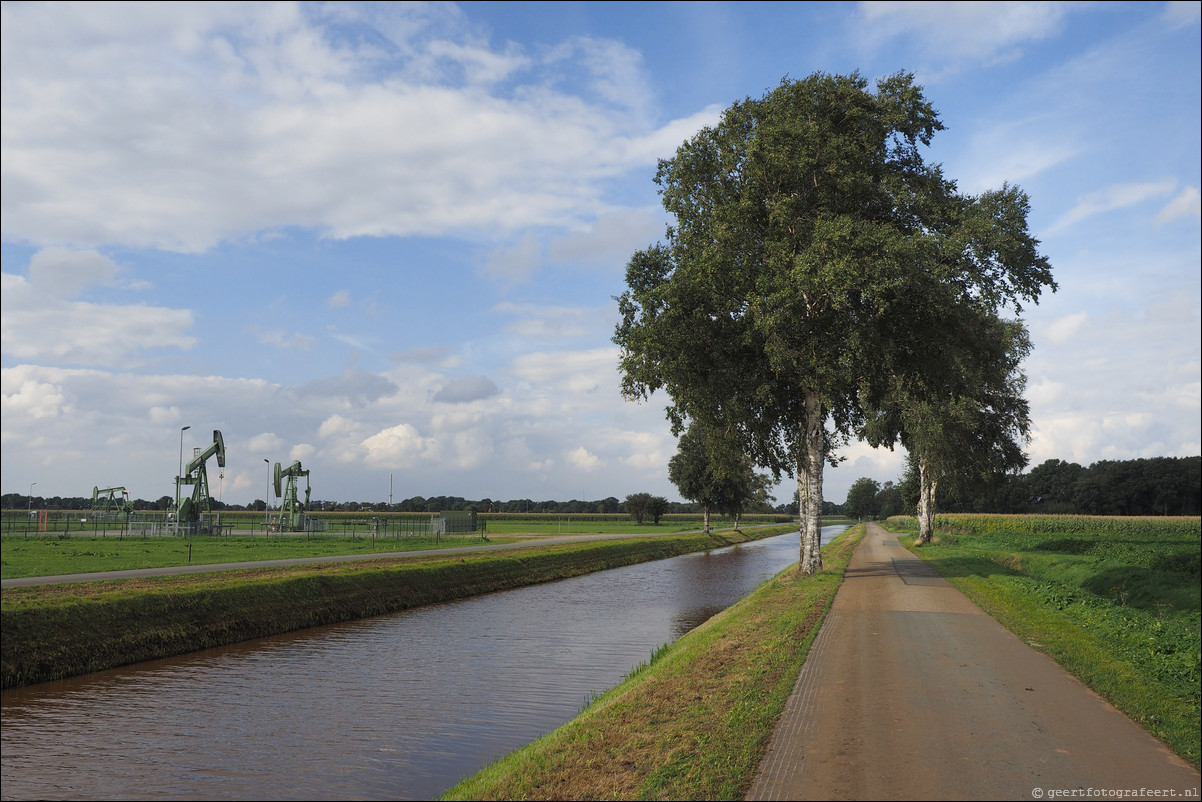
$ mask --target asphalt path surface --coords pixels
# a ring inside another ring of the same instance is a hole
[[[317,557],[307,557],[214,564],[202,564],[63,575],[17,578],[0,580],[0,589],[6,588],[79,582],[85,582],[252,569],[310,564],[414,558],[427,556],[525,548],[574,542],[677,535],[682,534],[699,534],[700,529],[652,534],[590,534],[537,537],[522,541],[499,544],[483,544],[476,546],[460,546],[449,548]],[[714,529],[714,532],[731,531]]]
[[[1198,798],[1199,772],[1045,656],[1032,649],[982,611],[878,525],[870,524],[803,668],[748,798],[754,800],[987,800],[1120,797]]]

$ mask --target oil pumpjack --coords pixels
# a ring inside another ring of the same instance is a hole
[[[225,448],[222,435],[219,430],[213,430],[213,444],[202,450],[198,449],[194,457],[187,465],[183,477],[176,477],[176,490],[178,498],[181,485],[192,485],[191,497],[181,499],[177,513],[177,524],[195,532],[203,514],[211,514],[211,501],[205,464],[210,457],[216,456],[219,467],[225,468]]]
[[[300,461],[295,461],[285,469],[278,461],[274,466],[274,487],[276,498],[282,498],[278,523],[278,530],[282,532],[291,531],[304,531],[306,527],[306,512],[309,507],[311,489],[309,483],[309,471],[302,469]],[[305,497],[302,505],[297,496],[297,477],[304,477],[306,481]]]
[[[94,485],[92,509],[94,512],[107,514],[111,513],[128,514],[133,511],[133,504],[129,497],[129,492],[123,487],[117,487],[102,489]]]

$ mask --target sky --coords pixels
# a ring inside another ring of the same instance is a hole
[[[267,496],[272,463],[301,461],[316,500],[372,502],[444,495],[476,499],[593,500],[645,491],[679,501],[666,469],[676,449],[661,392],[642,404],[622,399],[613,337],[628,257],[663,239],[668,219],[653,182],[657,164],[733,103],[818,71],[876,79],[901,71],[913,73],[945,125],[923,154],[969,195],[1015,183],[1030,195],[1029,223],[1060,287],[1022,312],[1035,347],[1024,364],[1032,417],[1030,466],[1052,458],[1077,462],[1202,454],[1202,358],[1200,354],[1200,3],[1163,3],[755,3],[45,3],[5,2],[2,7],[2,194],[0,198],[2,491],[45,497],[89,496],[94,488],[125,487],[134,499],[173,495],[178,466],[223,433],[227,465],[207,465],[214,497],[242,505]],[[825,475],[824,497],[840,504],[856,478],[897,481],[905,454],[852,441]],[[789,502],[797,485],[787,478],[773,494]]]

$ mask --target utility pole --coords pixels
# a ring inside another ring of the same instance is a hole
[[[180,433],[179,462],[179,466],[176,481],[175,508],[176,527],[178,532],[179,521],[180,488],[182,477],[182,452],[183,434],[186,430],[190,429],[190,425],[181,428]]]

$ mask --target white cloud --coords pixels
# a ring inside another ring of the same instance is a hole
[[[107,257],[94,250],[76,250],[60,247],[47,247],[31,256],[29,267],[29,282],[33,290],[39,294],[62,298],[73,298],[90,285],[111,283],[121,270],[118,266]]]
[[[1048,228],[1048,233],[1061,230],[1096,215],[1126,208],[1170,194],[1176,186],[1174,181],[1116,184],[1078,198],[1076,205]]]
[[[327,306],[332,309],[343,308],[349,305],[350,301],[348,290],[340,290],[328,298],[326,302]]]
[[[939,55],[948,60],[970,58],[983,64],[1017,57],[1020,46],[1056,35],[1062,28],[1066,17],[1076,4],[1060,2],[1031,3],[1027,2],[861,2],[859,6],[863,35],[878,41],[896,37],[912,37],[919,40],[922,53]]]
[[[514,359],[509,369],[513,375],[546,391],[558,393],[585,394],[594,393],[604,387],[616,395],[618,382],[618,364],[619,352],[617,348],[601,348],[582,351],[539,352],[521,355]]]
[[[12,420],[11,416],[35,420],[57,417],[63,410],[64,397],[60,388],[56,384],[26,379],[11,387],[6,380],[3,392],[3,408],[6,422]],[[6,435],[12,430],[7,426],[3,429]]]
[[[578,468],[584,470],[592,470],[596,468],[600,465],[600,459],[582,446],[580,446],[568,452],[567,457],[569,463]]]
[[[364,459],[370,465],[383,468],[395,468],[410,467],[413,463],[434,458],[438,453],[437,443],[433,439],[422,437],[413,426],[403,423],[383,430],[365,439],[362,443],[365,454]]]
[[[1089,323],[1089,314],[1085,312],[1079,312],[1064,316],[1052,322],[1046,326],[1046,331],[1049,341],[1055,344],[1062,344],[1077,335]]]
[[[294,446],[289,450],[288,455],[290,460],[303,462],[307,460],[316,453],[316,449],[313,445],[306,443],[302,443]]]
[[[3,294],[0,300],[0,350],[18,359],[44,363],[107,366],[124,365],[157,349],[191,349],[196,339],[187,333],[193,323],[192,311],[140,305],[119,305],[66,300],[43,294],[33,282],[12,274],[3,274]],[[72,268],[67,268],[67,275],[76,277],[72,294],[83,288]],[[39,272],[38,284],[51,279],[45,272]]]
[[[577,226],[605,209],[596,181],[654,164],[646,146],[663,135],[628,112],[652,105],[636,54],[617,42],[577,41],[568,54],[592,76],[593,102],[545,88],[561,64],[537,63],[516,51],[492,52],[421,32],[440,11],[426,6],[389,7],[415,24],[395,51],[384,53],[370,36],[355,44],[335,38],[317,6],[200,4],[178,12],[145,14],[135,6],[78,5],[67,15],[50,6],[4,4],[4,47],[4,69],[3,234],[29,242],[93,247],[104,242],[199,253],[224,240],[297,225],[337,238],[475,231],[510,231],[537,225]],[[526,82],[524,89],[493,97],[481,88],[499,80]],[[488,270],[505,274],[517,267],[498,260]],[[449,62],[465,68],[458,74],[442,69]],[[377,72],[385,62],[391,73],[386,81]]]
[[[254,436],[247,440],[245,446],[245,450],[249,453],[261,453],[268,454],[280,451],[285,445],[283,440],[273,432],[266,432]]]
[[[1155,219],[1156,225],[1162,225],[1178,219],[1192,219],[1196,222],[1202,221],[1202,199],[1197,188],[1193,187],[1186,187],[1162,209]]]

